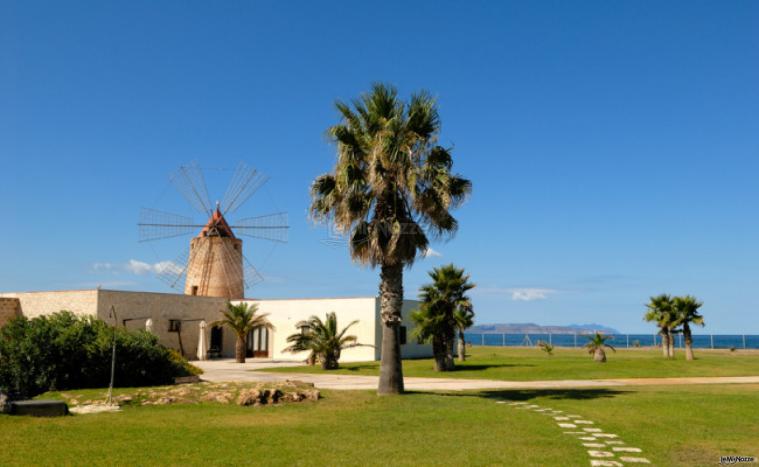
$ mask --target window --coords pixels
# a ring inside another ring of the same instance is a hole
[[[169,321],[169,327],[168,331],[171,332],[180,332],[181,330],[181,320],[177,320],[173,319]]]
[[[407,330],[406,326],[400,326],[399,329],[399,335],[400,345],[405,345],[407,342]]]
[[[191,295],[196,296],[198,291],[198,286],[192,286],[191,289]]]

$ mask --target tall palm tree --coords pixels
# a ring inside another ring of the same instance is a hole
[[[418,255],[428,251],[428,234],[437,237],[451,235],[456,231],[457,223],[449,211],[462,203],[471,190],[470,181],[452,173],[453,160],[449,149],[437,145],[440,123],[435,101],[426,91],[414,94],[407,103],[398,98],[396,88],[376,83],[371,91],[348,103],[337,101],[336,106],[343,119],[327,131],[337,146],[337,161],[333,172],[317,177],[311,187],[311,212],[314,219],[333,222],[338,230],[348,235],[351,255],[356,262],[380,268],[380,301],[382,324],[381,367],[378,394],[402,393],[404,389],[400,349],[401,308],[403,301],[403,268],[412,264]]]
[[[323,369],[338,369],[342,350],[362,345],[357,342],[357,337],[353,335],[346,335],[349,328],[358,323],[357,319],[338,332],[337,315],[333,312],[328,312],[325,321],[316,316],[312,316],[307,320],[298,322],[295,326],[302,331],[291,335],[287,338],[287,342],[292,344],[283,350],[294,353],[306,351],[310,351],[309,363],[318,359]]]
[[[686,360],[694,360],[692,344],[691,324],[701,326],[705,325],[703,316],[699,312],[699,308],[704,304],[692,296],[688,295],[683,297],[675,297],[673,303],[674,312],[677,318],[677,324],[682,326],[682,331],[684,338],[685,344]]]
[[[612,339],[613,337],[596,332],[589,340],[586,344],[589,353],[593,355],[593,360],[600,363],[604,363],[607,359],[604,348],[608,348],[615,352],[615,348],[606,342],[607,341]]]
[[[460,361],[466,361],[466,349],[465,330],[474,325],[474,312],[472,308],[461,307],[454,312],[454,318],[459,336],[457,353]]]
[[[464,270],[451,264],[431,270],[428,274],[434,282],[421,287],[419,297],[422,302],[419,309],[412,313],[412,318],[417,325],[414,332],[421,341],[431,341],[435,358],[435,370],[440,371],[449,371],[454,368],[453,355],[456,333],[460,329],[457,320],[457,313],[462,314],[462,318],[471,320],[473,316],[473,309],[471,301],[465,293],[476,286],[468,281],[470,276],[465,274]]]
[[[237,336],[235,351],[236,363],[245,363],[246,359],[245,343],[248,333],[256,328],[262,327],[273,328],[267,318],[269,314],[257,314],[258,308],[258,304],[250,304],[243,302],[236,304],[228,302],[226,310],[221,311],[223,318],[211,324],[212,327],[217,326],[225,326],[231,329]]]
[[[676,331],[677,319],[674,309],[672,296],[665,294],[659,294],[661,295],[651,297],[647,307],[647,311],[644,317],[646,321],[656,323],[659,328],[659,333],[662,339],[662,353],[665,358],[674,358],[674,335]]]

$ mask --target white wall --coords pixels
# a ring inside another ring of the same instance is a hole
[[[323,320],[328,312],[335,312],[338,320],[338,329],[342,329],[355,319],[359,321],[349,329],[348,335],[356,335],[360,344],[375,345],[375,297],[367,298],[307,299],[259,300],[245,300],[246,302],[258,304],[260,313],[268,313],[268,318],[274,327],[270,334],[269,346],[271,358],[278,360],[303,361],[309,356],[307,352],[293,354],[282,350],[290,345],[286,340],[288,336],[300,331],[296,328],[296,323],[307,319],[314,315]],[[370,361],[375,359],[375,348],[363,346],[345,350],[341,356],[341,361],[347,362],[354,361]]]

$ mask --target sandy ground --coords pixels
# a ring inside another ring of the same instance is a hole
[[[633,378],[573,380],[525,381],[504,381],[481,379],[428,378],[405,377],[405,387],[409,390],[442,391],[496,389],[551,389],[596,388],[624,386],[669,385],[714,384],[740,384],[759,383],[759,376],[748,376],[744,377],[694,377],[672,378]],[[289,380],[296,380],[313,383],[317,388],[324,389],[349,390],[376,389],[378,381],[377,376],[358,376],[339,374],[274,373],[262,371],[250,371],[282,366],[301,366],[299,362],[281,362],[251,359],[244,364],[238,364],[231,360],[217,360],[192,363],[204,370],[203,380],[214,382],[273,382]]]

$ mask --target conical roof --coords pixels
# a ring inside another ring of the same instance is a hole
[[[220,210],[218,204],[215,210],[205,226],[199,233],[198,237],[216,236],[236,238],[232,230]]]

